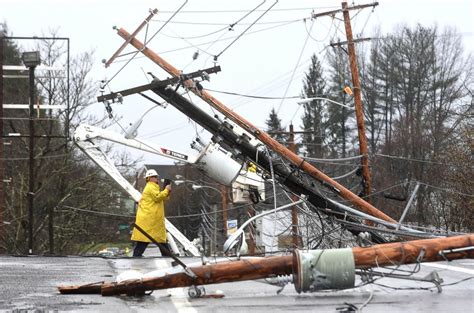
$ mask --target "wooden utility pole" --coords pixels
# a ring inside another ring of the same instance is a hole
[[[366,213],[392,223],[396,223],[396,221],[379,210],[363,199],[353,193],[347,188],[335,181],[315,167],[307,162],[271,137],[265,132],[261,130],[229,108],[205,90],[200,91],[195,85],[192,80],[185,80],[184,86],[200,97],[218,111],[258,139],[270,148],[288,161],[308,174],[329,188],[332,192],[355,205]],[[174,77],[178,77],[182,74],[178,69],[174,67],[137,39],[133,38],[129,43]],[[121,27],[117,33],[126,40],[130,38],[130,34]]]
[[[228,228],[227,230],[228,211],[227,213],[228,207],[228,190],[227,186],[221,185],[221,189],[222,207],[223,227],[223,234],[224,238],[227,238],[227,234]]]
[[[255,224],[251,223],[248,233],[249,237],[248,246],[248,255],[255,255],[256,251],[256,246],[254,232],[255,228],[252,226]],[[247,211],[248,218],[251,219],[254,215],[255,217],[255,208],[253,204],[251,203],[250,202]]]
[[[360,154],[362,155],[361,163],[362,167],[362,173],[364,184],[364,195],[367,202],[371,203],[370,197],[371,191],[371,177],[369,167],[369,160],[367,142],[365,131],[364,117],[361,96],[361,91],[355,47],[353,39],[350,17],[347,2],[342,2],[342,7],[345,26],[348,48],[349,59],[350,63],[354,97],[355,105],[355,110],[358,132]]]
[[[292,240],[293,248],[295,249],[301,247],[300,242],[300,240],[298,228],[298,214],[297,207],[293,206],[291,210],[292,224]],[[288,146],[289,150],[296,154],[296,146],[294,136],[294,129],[293,124],[289,124],[289,142]],[[295,202],[299,199],[294,195],[291,196],[291,197],[294,203]]]
[[[126,281],[119,283],[114,282],[73,286],[62,286],[57,288],[61,294],[75,294],[100,293],[104,296],[126,294],[130,295],[141,294],[149,290],[161,289],[250,280],[294,274],[297,280],[300,273],[295,256],[276,256],[258,259],[249,259],[225,262],[189,268],[197,277],[191,277],[185,271],[153,278],[146,278]],[[374,245],[369,247],[360,247],[352,248],[355,268],[362,269],[387,265],[392,266],[422,262],[430,262],[468,258],[474,258],[474,250],[470,249],[474,241],[474,233],[461,236],[419,240],[404,242]]]
[[[126,40],[112,56],[109,60],[105,62],[105,66],[106,68],[110,66],[111,64],[119,55],[126,47],[131,39],[135,37],[143,27],[147,25],[150,21],[158,12],[159,11],[155,8],[156,9],[150,10],[150,13],[146,18],[132,34],[129,39]]]

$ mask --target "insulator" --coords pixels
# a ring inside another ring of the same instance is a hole
[[[273,285],[280,286],[284,286],[290,283],[293,283],[293,275],[284,275],[286,276],[281,276],[271,277],[266,279],[267,282]]]

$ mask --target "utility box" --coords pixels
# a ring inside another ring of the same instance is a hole
[[[244,174],[240,174],[237,178],[232,185],[232,195],[233,203],[257,203],[265,200],[265,187],[264,182],[262,177],[255,172],[250,171],[246,171]]]

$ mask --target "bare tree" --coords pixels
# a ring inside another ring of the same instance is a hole
[[[91,104],[97,90],[89,77],[93,61],[93,52],[85,52],[71,58],[69,87],[64,74],[50,73],[37,80],[38,103],[68,106],[64,111],[39,111],[35,123],[35,135],[39,137],[35,141],[34,220],[34,252],[39,254],[47,252],[62,253],[77,253],[82,250],[84,244],[116,237],[117,220],[99,215],[93,212],[110,212],[119,213],[128,212],[121,204],[122,195],[110,179],[79,151],[68,136],[78,124],[85,122],[104,125],[104,119],[98,119],[88,113],[87,109]],[[7,162],[8,176],[13,178],[6,188],[12,193],[7,197],[6,216],[10,222],[7,228],[7,235],[3,244],[10,253],[25,253],[28,224],[26,198],[29,177],[27,160],[28,146],[28,137],[15,142],[8,154]],[[59,40],[37,40],[37,48],[41,54],[43,63],[52,67],[66,67],[66,48],[64,43]],[[27,125],[24,118],[28,116],[28,112],[15,110],[9,113],[5,127],[7,132],[27,133]],[[17,97],[24,101],[28,96],[28,89],[7,85],[6,91],[7,97]],[[123,153],[116,156],[117,161],[127,165],[122,167],[124,174],[134,169],[135,164]],[[11,44],[11,62],[19,62],[20,49]]]

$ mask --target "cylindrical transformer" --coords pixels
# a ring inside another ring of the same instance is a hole
[[[312,250],[306,251],[296,250],[293,255],[293,273],[295,288],[298,293],[305,292],[312,292],[320,290],[337,289],[344,289],[354,287],[355,279],[355,264],[352,249],[346,248],[344,249]]]
[[[243,164],[237,162],[228,155],[219,149],[219,145],[211,142],[201,153],[196,162],[199,168],[203,171],[210,177],[215,180],[219,183],[227,186],[231,185],[236,178],[239,174]]]

